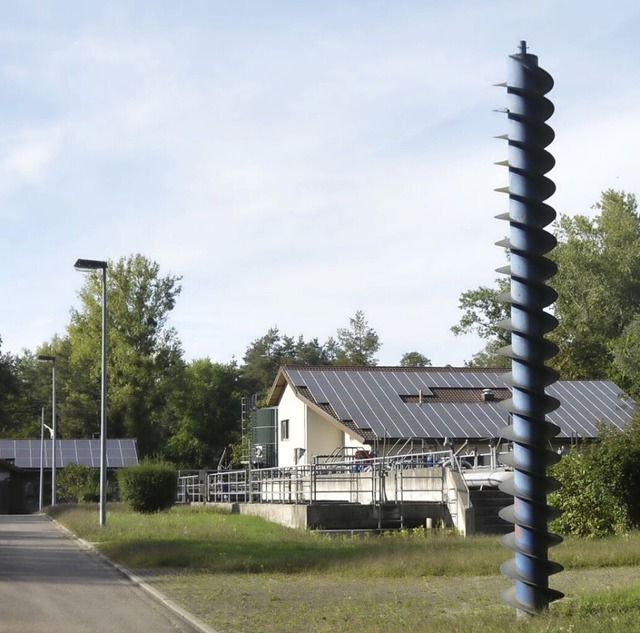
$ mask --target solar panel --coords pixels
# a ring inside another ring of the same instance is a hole
[[[504,370],[460,368],[300,367],[284,367],[284,371],[290,384],[306,387],[313,401],[330,404],[339,419],[352,421],[359,428],[371,429],[378,437],[415,438],[433,438],[452,437],[470,439],[482,439],[496,436],[508,423],[508,413],[496,401],[442,402],[429,401],[434,389],[505,389]],[[597,437],[598,423],[602,421],[621,429],[629,423],[635,410],[635,403],[624,396],[619,388],[611,381],[559,381],[547,388],[547,393],[561,401],[561,407],[548,415],[548,420],[558,425],[561,430],[559,437]],[[425,400],[403,401],[402,396],[417,396],[420,390]]]
[[[52,464],[51,440],[46,438],[42,444],[40,440],[27,439],[23,440],[0,439],[0,459],[12,461],[18,467],[28,469],[39,469],[42,460],[43,468],[50,468]],[[100,463],[100,439],[85,439],[69,440],[61,439],[56,441],[57,446],[56,455],[56,467],[63,467],[72,462],[91,467],[98,467]],[[136,443],[135,439],[106,439],[106,465],[110,468],[118,468],[137,464],[138,460]],[[43,452],[41,460],[41,448]]]

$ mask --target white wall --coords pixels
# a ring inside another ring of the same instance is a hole
[[[295,458],[295,448],[307,449],[306,436],[306,408],[302,401],[297,397],[291,387],[287,385],[278,404],[278,467],[287,467],[296,465]],[[283,440],[281,436],[282,426],[282,420],[289,419],[289,439]],[[298,465],[306,464],[308,456],[306,452]]]
[[[337,448],[345,446],[354,446],[358,447],[363,446],[335,425],[328,421],[315,411],[309,408],[295,394],[293,390],[288,384],[284,390],[278,405],[278,467],[285,467],[312,464],[314,455],[329,455]],[[285,418],[289,420],[289,440],[283,440],[281,436],[282,422]],[[305,449],[304,455],[296,465],[295,454],[295,448]]]
[[[308,409],[307,413],[308,447],[308,463],[312,463],[314,455],[330,455],[337,448],[343,446],[344,442],[344,432],[329,422],[313,410]]]

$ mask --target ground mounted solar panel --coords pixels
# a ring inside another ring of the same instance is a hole
[[[52,453],[51,448],[52,440],[46,438],[44,441],[31,439],[22,440],[8,439],[0,439],[0,459],[12,462],[16,467],[28,469],[40,468],[41,460],[44,468],[50,468],[52,464]],[[98,467],[100,463],[100,439],[84,439],[70,440],[62,439],[57,441],[56,460],[56,467],[63,467],[72,462],[91,467]],[[117,468],[138,464],[136,441],[132,439],[107,439],[106,445],[107,453],[107,468]]]

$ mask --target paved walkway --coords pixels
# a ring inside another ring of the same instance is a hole
[[[162,599],[162,595],[145,590],[144,584],[118,570],[95,552],[69,536],[47,517],[32,515],[0,515],[0,633],[194,633],[209,629],[199,627],[195,619],[190,623],[188,614],[170,608],[171,603]]]

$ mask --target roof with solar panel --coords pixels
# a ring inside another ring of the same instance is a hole
[[[52,464],[52,443],[50,439],[41,440],[29,439],[0,439],[0,459],[8,462],[19,468],[28,469],[40,468],[41,460],[44,468],[50,468]],[[58,439],[56,443],[56,467],[60,468],[72,463],[93,467],[100,467],[100,439]],[[119,468],[138,464],[138,458],[136,440],[132,439],[106,439],[106,468]]]
[[[285,388],[290,386],[301,399],[367,440],[377,438],[453,438],[476,439],[496,437],[508,423],[508,413],[499,403],[512,397],[504,369],[464,368],[359,367],[309,366],[284,366],[280,370],[267,399],[267,406],[276,406]],[[597,438],[599,425],[603,423],[622,430],[634,416],[636,404],[609,380],[560,381],[548,386],[547,393],[560,401],[560,407],[546,417],[561,428],[558,438]]]

